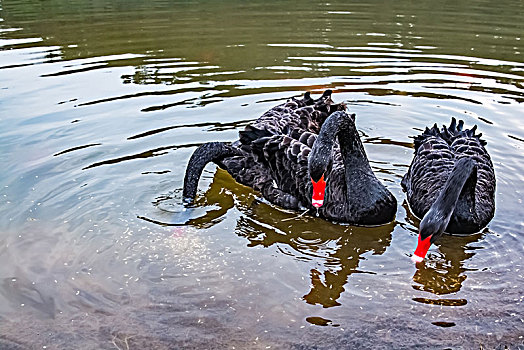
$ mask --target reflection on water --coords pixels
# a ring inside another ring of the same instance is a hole
[[[474,248],[470,248],[472,244],[480,241],[484,237],[482,233],[467,235],[452,235],[446,234],[439,239],[435,244],[439,247],[438,252],[430,253],[430,258],[421,262],[416,264],[417,269],[413,277],[414,284],[412,288],[440,295],[451,294],[460,291],[463,283],[467,276],[465,272],[468,270],[465,266],[465,261],[475,255]],[[402,205],[406,211],[406,220],[414,226],[418,227],[420,221],[411,211],[407,202],[405,200]],[[418,230],[411,230],[416,234],[418,235]],[[434,303],[441,305],[439,300]]]
[[[331,325],[337,327],[341,325],[332,324],[332,321],[330,320],[325,319],[321,317],[317,317],[314,316],[306,318],[306,321],[312,324],[320,326],[326,326]]]
[[[468,270],[465,266],[465,260],[469,259],[476,254],[467,247],[472,243],[478,242],[482,238],[482,234],[478,233],[470,236],[453,236],[445,235],[438,241],[439,249],[439,254],[435,254],[425,262],[417,263],[417,270],[413,278],[415,284],[413,288],[426,291],[438,295],[444,295],[458,292],[461,288],[463,283],[467,277],[466,272]]]
[[[391,233],[395,224],[390,224],[372,228],[352,227],[326,223],[314,224],[320,220],[310,217],[305,217],[292,221],[287,221],[289,214],[278,211],[267,205],[261,203],[250,210],[245,217],[240,218],[236,232],[250,241],[250,246],[260,245],[267,247],[276,244],[283,253],[304,260],[319,258],[323,261],[323,266],[310,270],[311,289],[303,298],[309,304],[318,304],[324,307],[329,307],[341,305],[337,301],[342,293],[350,275],[364,272],[357,269],[363,254],[370,252],[377,255],[383,254],[391,239]]]
[[[303,6],[291,1],[238,3],[229,1],[113,1],[109,2],[12,0],[0,2],[0,192],[0,319],[0,348],[285,348],[456,348],[489,348],[522,346],[522,191],[522,167],[524,82],[522,2],[458,1],[436,5],[432,2],[318,2]],[[405,204],[399,206],[394,223],[378,227],[357,227],[328,223],[308,213],[289,212],[268,204],[255,192],[234,182],[230,176],[210,165],[204,172],[194,206],[181,203],[182,178],[191,151],[204,142],[237,140],[239,130],[273,106],[307,91],[317,92],[333,88],[333,98],[357,114],[357,124],[374,172],[402,204],[406,198],[399,185],[412,157],[412,137],[429,124],[449,122],[451,116],[463,119],[483,133],[495,166],[497,185],[495,218],[483,232],[465,237],[443,237],[429,250],[428,259],[415,267],[408,258],[415,247],[419,222]]]

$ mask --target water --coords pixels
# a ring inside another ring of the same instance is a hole
[[[173,349],[182,348],[255,349],[412,348],[513,348],[524,347],[522,202],[524,127],[524,30],[522,1],[436,3],[430,1],[297,3],[293,2],[131,1],[0,1],[0,160],[4,168],[0,175],[0,347],[10,349]],[[308,90],[318,93],[327,88],[334,89],[334,101],[345,101],[357,117],[357,124],[375,173],[399,201],[395,223],[369,228],[335,224],[269,205],[255,192],[234,182],[228,174],[208,165],[200,182],[196,205],[183,212],[181,189],[186,162],[196,146],[208,141],[235,141],[239,130],[273,106]],[[488,143],[497,176],[496,213],[492,222],[480,233],[464,237],[445,237],[430,249],[427,261],[417,269],[408,258],[416,245],[418,221],[410,212],[399,183],[412,158],[412,137],[427,125],[448,123],[452,116],[464,119],[468,127],[476,123]]]

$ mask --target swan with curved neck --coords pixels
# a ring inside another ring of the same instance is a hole
[[[334,104],[331,98],[332,90],[327,89],[317,100],[312,98],[310,92],[306,92],[302,98],[293,97],[285,102],[270,109],[253,122],[246,126],[247,133],[241,132],[240,139],[232,143],[226,142],[210,142],[200,145],[193,153],[188,163],[184,179],[183,196],[185,202],[192,202],[197,192],[198,184],[202,171],[208,163],[213,162],[225,170],[238,182],[259,191],[268,192],[271,196],[282,195],[279,191],[273,188],[273,181],[268,176],[268,171],[255,161],[250,147],[242,146],[242,143],[248,143],[262,136],[283,134],[284,129],[295,128],[301,128],[311,132],[318,133],[322,124],[331,111],[345,108],[345,104]],[[245,139],[246,135],[250,139]]]
[[[252,143],[253,152],[257,155],[258,161],[266,166],[277,188],[285,194],[297,198],[293,203],[286,203],[277,198],[266,198],[276,204],[293,209],[304,207],[317,210],[319,216],[341,222],[365,225],[383,224],[392,220],[396,211],[396,200],[376,177],[371,168],[355,125],[355,116],[338,110],[329,116],[322,126],[318,136],[302,130],[292,130],[289,135],[276,135],[260,138]]]
[[[416,216],[422,217],[419,229],[418,243],[412,259],[416,263],[424,259],[430,247],[444,232],[466,234],[477,232],[489,223],[494,214],[495,177],[492,163],[489,155],[484,147],[486,142],[480,138],[481,134],[475,135],[476,126],[471,129],[463,129],[463,121],[456,122],[453,117],[450,126],[439,129],[436,125],[415,138],[415,155],[409,169],[402,181],[402,185],[407,194],[408,201]]]

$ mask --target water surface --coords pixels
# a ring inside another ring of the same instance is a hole
[[[516,348],[524,346],[523,277],[523,212],[524,82],[522,2],[455,1],[436,5],[433,1],[326,2],[147,1],[5,1],[0,1],[0,195],[0,347],[11,349],[104,349],[251,348],[255,349],[412,348]],[[344,101],[357,116],[357,125],[375,173],[400,202],[394,223],[370,228],[335,224],[267,204],[258,193],[233,181],[228,174],[210,165],[203,174],[195,207],[185,211],[181,203],[182,178],[189,156],[198,145],[210,141],[234,141],[242,128],[272,106],[308,91],[319,94],[328,87],[334,90],[333,100]],[[417,268],[409,259],[417,240],[418,220],[410,211],[399,183],[413,156],[412,137],[427,125],[449,123],[451,117],[462,118],[468,126],[477,124],[488,144],[497,175],[496,215],[487,228],[467,237],[444,237],[430,249],[426,262]]]

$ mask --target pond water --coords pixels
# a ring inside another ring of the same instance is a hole
[[[524,2],[520,1],[395,1],[341,1],[298,3],[291,1],[122,1],[0,0],[0,211],[0,349],[250,349],[421,348],[483,349],[524,347],[523,229],[524,131]],[[273,106],[309,90],[315,94],[333,88],[335,102],[344,101],[354,113],[372,168],[399,202],[395,222],[377,227],[358,227],[336,224],[266,204],[258,193],[235,182],[227,173],[210,164],[201,177],[196,207],[184,212],[180,195],[186,163],[197,145],[210,141],[235,141],[243,127]],[[409,259],[417,240],[418,221],[409,210],[400,182],[413,156],[412,137],[427,125],[449,123],[451,117],[462,118],[468,126],[477,124],[488,144],[497,176],[496,214],[489,226],[473,236],[441,238],[430,250],[427,260],[417,268]]]

